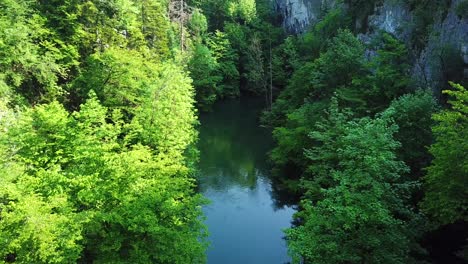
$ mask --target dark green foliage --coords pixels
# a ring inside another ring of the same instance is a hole
[[[408,263],[409,240],[406,233],[405,223],[394,215],[395,209],[404,207],[394,185],[402,172],[406,171],[405,164],[396,160],[395,151],[399,145],[391,136],[396,130],[396,126],[390,125],[386,117],[380,117],[373,120],[366,118],[355,121],[345,122],[345,116],[337,111],[336,102],[331,108],[329,117],[326,122],[318,125],[319,129],[310,135],[321,142],[316,148],[306,152],[312,163],[312,171],[317,177],[314,183],[322,188],[313,188],[321,191],[317,201],[306,199],[302,202],[304,210],[297,214],[301,225],[287,231],[289,247],[297,263],[302,257],[308,263]]]
[[[355,111],[361,114],[374,114],[383,110],[389,105],[391,101],[410,91],[411,79],[409,76],[410,68],[410,60],[408,52],[404,44],[392,36],[386,33],[382,33],[381,38],[376,40],[380,45],[377,50],[375,57],[366,65],[367,69],[365,73],[360,75],[354,74],[351,86],[339,90],[339,94],[342,100],[348,101]]]
[[[280,165],[286,164],[290,161],[304,169],[303,147],[308,147],[311,143],[307,135],[314,125],[320,118],[335,90],[340,87],[346,87],[350,85],[353,77],[363,71],[364,67],[363,53],[365,47],[348,31],[342,31],[333,40],[327,50],[316,60],[305,64],[295,72],[287,87],[280,95],[273,106],[271,112],[265,114],[264,119],[276,126],[273,134],[279,145],[272,152],[272,158],[274,162]]]
[[[215,31],[216,30],[222,30],[224,22],[228,18],[227,9],[228,5],[230,1],[228,0],[191,0],[191,5],[199,8],[203,10],[205,15],[208,19],[208,24],[211,30]]]
[[[169,57],[171,53],[170,49],[171,45],[169,37],[170,33],[170,23],[168,20],[166,12],[166,7],[167,5],[166,0],[161,0],[157,1],[153,0],[140,0],[141,2],[139,7],[141,8],[141,21],[142,33],[145,38],[148,47],[155,52],[157,56],[164,59]]]
[[[239,73],[237,68],[237,64],[239,59],[238,54],[233,48],[226,34],[220,31],[216,31],[207,38],[207,44],[212,52],[215,59],[217,63],[216,74],[223,78],[219,85],[221,93],[221,97],[225,96],[230,97],[238,96],[240,94]]]
[[[404,95],[391,103],[390,108],[394,112],[391,112],[391,117],[399,127],[398,131],[394,134],[395,139],[401,143],[401,147],[397,151],[399,159],[405,162],[411,170],[409,175],[412,180],[419,180],[423,173],[422,169],[429,165],[431,158],[428,149],[432,142],[432,138],[431,127],[433,123],[431,116],[437,109],[436,103],[431,93],[427,91],[417,91],[416,93]]]
[[[285,87],[288,81],[291,77],[293,73],[299,66],[299,57],[297,48],[295,43],[292,37],[288,37],[281,45],[277,47],[273,54],[272,62],[273,80],[274,84],[280,87]]]
[[[428,226],[423,215],[416,213],[419,209],[418,204],[422,197],[421,180],[431,159],[427,149],[433,140],[430,128],[432,124],[431,115],[438,108],[430,92],[417,91],[411,76],[411,57],[405,44],[389,34],[380,32],[367,48],[348,30],[337,29],[349,27],[349,15],[343,15],[337,10],[331,12],[312,30],[303,36],[287,40],[278,53],[281,63],[275,63],[279,69],[293,68],[292,74],[286,71],[276,81],[284,87],[270,110],[262,116],[263,122],[274,127],[273,135],[277,143],[270,155],[281,183],[293,193],[302,195],[301,211],[297,215],[297,226],[287,231],[290,251],[298,262],[302,260],[306,263],[407,263],[412,261],[410,255],[424,256],[424,252],[418,242]],[[368,13],[365,6],[372,7],[376,2],[362,2],[363,10],[350,11],[358,23],[363,23]],[[458,200],[463,200],[461,187],[467,183],[457,182],[454,188],[458,190]],[[434,197],[429,211],[441,214]],[[455,209],[463,212],[463,203],[453,203]],[[448,62],[443,67],[448,72],[455,72]],[[287,54],[298,54],[299,59],[289,58]],[[365,54],[365,48],[376,51]],[[338,101],[340,106],[347,110],[338,111]],[[432,188],[442,193],[442,188],[437,187]],[[459,215],[453,221],[465,218]],[[453,163],[458,158],[451,157]]]
[[[269,123],[276,126],[284,123],[284,117],[306,102],[304,98],[312,102],[329,99],[335,91],[344,105],[352,107],[358,115],[374,114],[385,109],[391,101],[409,91],[411,82],[408,76],[409,70],[409,56],[404,44],[387,34],[383,34],[375,57],[368,63],[364,56],[364,45],[348,31],[339,31],[337,36],[333,38],[327,49],[314,62],[305,62],[293,74],[287,86],[277,99],[270,112],[265,113],[264,120]]]
[[[350,85],[353,78],[360,75],[364,68],[364,46],[349,30],[339,31],[337,36],[333,38],[330,45],[324,53],[314,62],[316,66],[316,70],[311,73],[313,76],[312,86],[313,90],[309,95],[310,99],[318,99],[329,98],[332,96],[334,89],[336,89]]]
[[[213,56],[209,48],[201,44],[197,44],[194,49],[192,57],[189,63],[189,69],[191,76],[194,81],[194,85],[197,90],[196,97],[198,106],[205,110],[216,101],[217,95],[221,93],[218,87],[219,82],[222,80],[222,76],[216,74],[218,65],[216,60]]]
[[[266,59],[262,51],[262,42],[258,34],[254,34],[253,36],[250,36],[250,40],[248,42],[247,52],[245,56],[246,60],[244,68],[245,72],[244,72],[243,76],[246,81],[247,89],[255,93],[259,94],[267,89],[267,78]]]
[[[300,58],[303,62],[315,59],[320,56],[320,52],[325,51],[330,42],[341,30],[348,29],[348,30],[352,29],[352,24],[350,19],[341,8],[336,8],[338,9],[329,10],[321,20],[317,22],[317,24],[302,35],[295,36],[296,44]]]
[[[456,12],[459,17],[464,18],[466,19],[468,16],[468,1],[466,0],[462,0],[457,4],[456,8]]]
[[[336,186],[336,180],[329,176],[335,171],[339,169],[340,158],[337,150],[341,148],[340,141],[340,137],[344,134],[344,130],[348,121],[349,121],[353,113],[347,112],[339,111],[337,97],[333,97],[329,108],[322,119],[316,123],[313,129],[307,136],[315,143],[310,149],[305,149],[304,154],[308,161],[307,167],[301,179],[304,188],[306,192],[304,196],[313,201],[318,201],[321,197],[321,190]]]
[[[364,32],[367,30],[368,16],[374,12],[376,4],[381,3],[383,0],[343,0],[341,1],[349,7],[348,12],[354,23],[356,31],[360,32]]]
[[[314,101],[330,98],[334,90],[342,86],[347,86],[351,84],[352,78],[363,70],[364,64],[363,53],[364,55],[364,46],[348,31],[341,31],[332,41],[325,52],[321,54],[319,58],[312,62],[307,62],[294,73],[288,85],[284,91],[279,97],[277,103],[273,106],[272,113],[276,113],[277,118],[282,119],[281,115],[287,114],[304,103],[304,98]],[[282,106],[283,101],[287,101],[286,105]]]
[[[417,50],[421,50],[429,40],[430,33],[432,28],[433,24],[438,17],[445,17],[452,1],[446,0],[406,0],[412,10],[414,17],[414,21],[412,37],[411,41],[413,45]]]
[[[450,81],[460,83],[464,85],[468,84],[467,80],[464,76],[464,71],[465,67],[464,60],[462,54],[460,50],[456,45],[443,43],[439,46],[435,52],[436,60],[440,63],[441,77],[440,75],[439,85],[442,86],[441,90],[447,89],[451,88],[449,84]]]
[[[192,0],[192,4],[202,9],[208,20],[208,37],[204,39],[206,45],[213,51],[219,65],[218,74],[224,76],[218,87],[218,97],[237,96],[242,90],[259,95],[263,94],[271,100],[273,85],[271,81],[273,75],[270,70],[273,59],[274,48],[281,43],[284,33],[275,23],[275,15],[270,1],[264,0],[243,0],[239,1],[231,0],[214,1],[210,0]]]

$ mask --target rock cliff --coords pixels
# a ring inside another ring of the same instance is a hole
[[[415,15],[405,0],[381,0],[375,5],[373,13],[367,17],[367,27],[359,37],[365,42],[369,42],[381,31],[389,32],[409,45],[413,60],[413,75],[420,85],[436,89],[441,83],[445,83],[456,74],[459,80],[460,78],[468,79],[468,20],[466,15],[462,17],[457,14],[456,8],[460,2],[465,0],[452,0],[446,13],[434,11],[435,20],[431,26],[428,38],[424,47],[414,48],[411,42],[414,33]],[[327,11],[338,6],[336,0],[275,0],[277,11],[283,16],[283,26],[285,30],[293,34],[299,34],[305,32],[308,27],[312,26],[323,18]],[[463,69],[459,72],[448,72],[444,69],[459,67]],[[348,8],[344,4],[338,8]],[[359,20],[355,27],[360,27]]]

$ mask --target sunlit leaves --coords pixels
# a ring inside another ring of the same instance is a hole
[[[468,186],[468,164],[467,160],[468,146],[467,140],[468,136],[468,93],[465,88],[460,85],[452,83],[453,91],[444,91],[453,98],[449,101],[451,108],[442,111],[434,115],[433,118],[437,123],[432,130],[435,137],[435,142],[430,148],[430,153],[435,157],[428,169],[428,173],[425,178],[426,196],[422,204],[424,209],[440,224],[448,224],[453,223],[459,220],[467,220],[468,199],[468,195],[466,186]]]
[[[256,14],[256,1],[254,0],[238,0],[236,1],[230,1],[228,5],[228,14],[232,16],[233,17],[237,17],[244,20],[248,22],[255,18]]]
[[[189,78],[179,67],[169,64],[161,65],[161,70],[153,73],[156,77],[147,96],[142,104],[136,109],[134,121],[141,126],[138,131],[142,141],[155,149],[160,155],[178,159],[182,158],[184,153],[190,145],[194,143],[197,135],[194,126],[198,122],[195,115],[193,96],[194,91]]]
[[[184,86],[177,86],[186,81],[182,76],[179,84],[173,68],[167,66],[174,74],[170,76],[174,86],[185,90],[185,98],[178,100],[171,96],[169,90],[161,94],[158,110],[171,109],[176,112],[156,116],[161,125],[158,131],[151,130],[147,133],[157,133],[164,137],[148,142],[154,149],[138,144],[126,147],[120,139],[123,130],[122,116],[100,105],[95,95],[91,92],[89,100],[81,106],[81,111],[70,114],[57,102],[40,106],[18,113],[18,120],[3,128],[8,130],[7,138],[1,138],[8,148],[2,149],[2,155],[10,158],[1,166],[11,169],[25,167],[12,175],[6,174],[1,177],[4,188],[0,193],[0,233],[2,237],[2,258],[13,258],[22,263],[40,262],[55,263],[73,262],[80,258],[101,262],[203,263],[204,257],[204,228],[200,221],[201,213],[199,206],[205,201],[193,193],[194,183],[188,175],[188,169],[184,164],[183,154],[188,145],[193,143],[195,136],[193,126],[194,120],[191,87],[189,82]],[[183,118],[182,114],[188,115],[189,119]],[[179,133],[170,133],[182,128]],[[178,123],[171,121],[172,116]],[[164,126],[164,122],[172,126]]]

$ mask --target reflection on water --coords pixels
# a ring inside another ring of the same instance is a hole
[[[291,217],[294,211],[291,207],[276,208],[272,195],[271,182],[269,178],[269,169],[266,163],[266,154],[271,146],[271,140],[269,131],[258,126],[257,118],[263,105],[262,99],[252,98],[241,98],[241,99],[225,101],[215,105],[212,113],[201,114],[200,140],[199,144],[200,152],[200,166],[199,185],[201,192],[212,202],[203,209],[207,217],[206,223],[209,227],[211,247],[208,252],[208,264],[214,264],[221,263],[225,264],[234,263],[262,263],[281,264],[289,261],[283,236],[282,230],[290,226]]]

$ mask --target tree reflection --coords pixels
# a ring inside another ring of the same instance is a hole
[[[201,193],[211,190],[223,193],[233,187],[237,187],[254,190],[257,186],[258,178],[270,176],[270,169],[267,163],[267,154],[272,145],[271,132],[264,128],[259,127],[258,117],[265,103],[259,98],[242,98],[240,99],[221,102],[215,106],[212,112],[201,114],[200,140],[199,144],[200,154],[200,167],[199,180]],[[291,197],[278,186],[273,185],[271,189],[275,208],[281,208],[286,205],[290,205]]]

